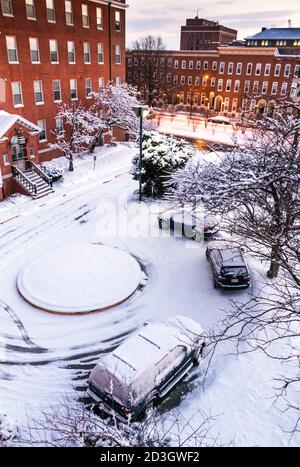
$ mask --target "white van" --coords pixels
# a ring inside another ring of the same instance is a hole
[[[135,421],[145,414],[147,409],[151,407],[167,394],[176,383],[181,380],[191,368],[199,363],[206,340],[206,335],[201,326],[191,319],[183,316],[176,316],[164,322],[148,324],[111,353],[103,357],[91,373],[88,381],[89,387],[88,393],[95,401],[100,403],[103,411],[109,414],[114,414],[118,419]]]

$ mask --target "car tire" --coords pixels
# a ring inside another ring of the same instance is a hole
[[[206,249],[206,258],[209,262],[210,258],[210,257],[208,249]]]
[[[146,406],[143,410],[141,414],[140,419],[142,420],[146,419],[152,414],[156,404],[157,404],[157,397],[158,396],[154,397],[148,402]]]
[[[195,242],[200,243],[202,241],[202,237],[201,234],[197,233],[195,233],[195,235],[193,237],[194,241],[197,241]]]
[[[214,277],[213,281],[213,285],[216,290],[217,288],[218,290],[219,286],[215,277]]]
[[[166,220],[162,219],[160,219],[159,222],[159,227],[163,230],[168,230],[169,228],[169,224]]]

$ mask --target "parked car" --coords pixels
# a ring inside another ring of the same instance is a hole
[[[226,117],[222,116],[217,116],[213,117],[210,117],[208,120],[208,122],[220,124],[230,125],[231,123],[230,119]]]
[[[92,371],[88,380],[89,388],[88,393],[93,400],[100,403],[100,407],[106,414],[115,416],[122,421],[135,421],[139,420],[184,377],[193,366],[199,363],[206,340],[206,334],[198,323],[184,316],[176,316],[166,321],[146,325],[137,333],[128,339],[114,351],[103,358]]]
[[[215,288],[248,288],[251,283],[250,272],[243,256],[243,252],[239,245],[224,241],[211,241],[206,250],[206,255],[211,264],[213,273],[213,284]]]
[[[219,230],[217,219],[213,216],[208,214],[203,216],[188,209],[170,209],[159,214],[158,219],[159,227],[164,230],[168,230],[176,232],[181,235],[195,240],[200,242],[203,238],[208,239],[215,235]]]

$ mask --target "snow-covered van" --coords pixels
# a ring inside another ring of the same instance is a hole
[[[91,373],[89,379],[89,388],[88,392],[92,399],[99,403],[102,410],[110,415],[114,414],[118,419],[134,421],[138,420],[163,397],[178,383],[191,368],[199,363],[206,340],[206,335],[201,326],[192,319],[182,316],[176,316],[166,321],[145,325],[139,332],[132,336],[111,353],[103,357]]]

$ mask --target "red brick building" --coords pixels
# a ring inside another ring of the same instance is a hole
[[[159,68],[156,77],[158,96],[155,104],[161,106],[166,104],[177,105],[178,110],[189,110],[192,104],[194,112],[205,112],[209,110],[227,116],[237,117],[242,111],[251,109],[255,112],[263,112],[274,107],[275,103],[282,99],[289,99],[291,86],[294,76],[298,76],[300,65],[300,55],[281,55],[276,47],[241,47],[227,46],[212,50],[190,51],[165,51],[161,53]],[[140,63],[145,62],[147,53],[130,51],[127,54],[127,81],[137,85],[143,99],[146,99],[145,83],[143,79],[143,68]]]
[[[237,31],[221,25],[217,22],[197,17],[195,18],[186,20],[186,25],[181,27],[181,33],[180,50],[198,50],[217,49],[218,46],[222,46],[232,43],[237,37]]]
[[[58,102],[82,101],[88,105],[90,101],[90,93],[102,87],[109,81],[120,83],[125,81],[125,13],[127,5],[124,0],[0,0],[0,109],[25,119],[41,128],[34,154],[34,161],[39,163],[52,158],[55,154],[49,150],[48,144],[55,141],[55,129],[60,127],[61,123],[55,119]],[[12,179],[12,168],[18,156],[12,153],[10,144],[4,149],[0,144],[0,169],[5,178],[2,182],[5,196],[14,190],[14,183]],[[26,145],[22,147],[24,157],[28,157],[30,149]]]

